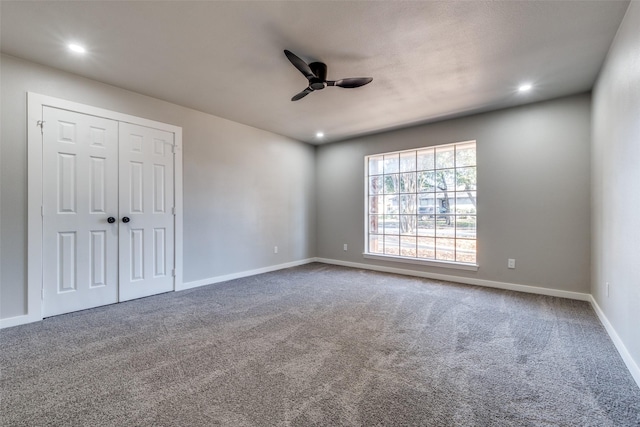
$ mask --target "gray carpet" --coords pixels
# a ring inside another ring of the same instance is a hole
[[[640,426],[640,391],[588,303],[326,265],[317,263],[182,292],[167,294],[57,317],[1,331],[1,419],[3,426],[507,426]]]

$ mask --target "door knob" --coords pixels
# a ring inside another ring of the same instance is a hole
[[[108,217],[107,222],[111,224],[115,222],[117,220],[113,217]]]
[[[122,222],[125,223],[126,223],[130,222],[130,218],[125,216],[125,217],[122,218]]]

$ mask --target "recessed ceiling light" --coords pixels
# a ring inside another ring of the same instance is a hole
[[[82,54],[86,53],[86,49],[82,46],[74,43],[72,43],[68,45],[68,48],[73,52]]]
[[[532,84],[528,83],[526,83],[521,85],[520,85],[518,89],[519,92],[527,92],[531,90],[532,88]]]
[[[316,134],[316,138],[322,138],[324,137],[324,133],[322,132],[317,132]]]

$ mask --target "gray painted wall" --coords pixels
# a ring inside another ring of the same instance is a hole
[[[626,347],[637,366],[640,366],[640,136],[640,15],[640,2],[631,2],[593,92],[592,205],[592,294]],[[606,282],[610,282],[610,293],[606,296]]]
[[[640,4],[632,2],[594,91],[592,124],[589,94],[581,95],[320,146],[315,148],[287,138],[5,55],[1,56],[0,233],[0,319],[26,313],[26,91],[31,91],[182,126],[184,145],[184,281],[193,281],[317,256],[334,259],[581,292],[591,292],[635,360],[640,365],[640,313],[640,264],[637,260],[640,229],[634,226],[640,206],[640,120],[640,87],[636,82],[640,71],[640,32]],[[469,272],[363,259],[363,156],[371,154],[471,139],[478,140],[479,226],[479,272]],[[510,257],[517,258],[517,269],[508,270],[505,261]],[[610,295],[606,297],[606,282],[611,282]],[[272,254],[274,244],[280,247],[279,255]],[[590,160],[590,125],[593,132]],[[341,250],[345,242],[350,251]]]
[[[317,257],[358,263],[373,264],[495,281],[588,293],[590,284],[590,96],[586,94],[369,136],[318,147],[317,152]],[[364,239],[364,156],[372,154],[468,140],[477,139],[478,184],[478,272],[472,272],[363,259]],[[507,258],[516,258],[516,267],[514,271],[507,268]],[[343,251],[343,243],[348,243],[348,252]]]
[[[1,59],[1,105],[0,244],[0,318],[8,318],[26,313],[27,162],[26,127],[26,92],[30,91],[175,125],[183,127],[184,261],[184,282],[192,281],[300,260],[315,256],[315,147],[294,140],[152,98],[4,55]],[[279,246],[279,254],[272,253],[274,245]]]

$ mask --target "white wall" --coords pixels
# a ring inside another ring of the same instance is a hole
[[[317,150],[317,249],[318,257],[348,262],[424,271],[438,274],[584,293],[588,293],[590,284],[590,95],[585,94],[359,138],[348,141],[321,146]],[[478,185],[478,272],[472,272],[365,259],[362,254],[364,247],[364,155],[414,148],[477,139]],[[516,267],[514,271],[507,268],[507,258],[516,258]],[[349,252],[343,252],[343,243],[348,243]]]
[[[30,91],[183,127],[184,255],[184,282],[195,281],[301,260],[315,256],[315,150],[313,146],[210,115],[5,55],[1,55],[0,69],[1,92],[0,249],[0,319],[26,314],[27,162],[26,93]],[[274,245],[279,246],[279,254],[272,253]]]
[[[631,2],[593,91],[592,188],[592,295],[613,327],[636,365],[636,376],[640,374],[637,368],[640,364],[640,30],[640,2]],[[606,282],[610,283],[609,297],[606,294]],[[640,375],[637,380],[640,385]]]

